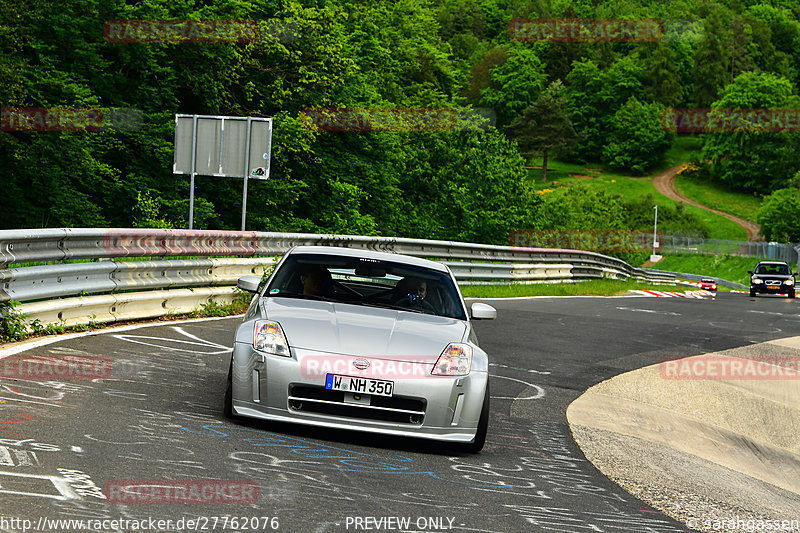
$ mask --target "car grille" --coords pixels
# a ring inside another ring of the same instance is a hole
[[[371,396],[369,405],[364,404],[344,403],[345,392],[329,390],[324,388],[302,385],[294,385],[289,388],[288,406],[290,410],[339,417],[396,423],[402,423],[417,426],[422,424],[425,414],[426,401],[420,399],[397,396],[388,397],[380,396]]]

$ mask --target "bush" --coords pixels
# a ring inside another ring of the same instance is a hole
[[[603,150],[603,159],[610,167],[638,174],[642,174],[654,167],[662,161],[666,152],[672,144],[672,136],[663,129],[661,121],[663,106],[653,103],[643,103],[632,96],[615,114],[611,123],[612,128],[608,142]]]
[[[0,303],[0,338],[4,341],[16,341],[24,339],[28,334],[28,327],[25,320],[26,316],[16,308],[20,303],[10,299],[10,301]]]
[[[800,190],[792,188],[778,190],[765,198],[756,219],[761,226],[761,232],[767,241],[790,242],[800,242]]]

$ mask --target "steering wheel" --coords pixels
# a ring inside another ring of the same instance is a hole
[[[412,295],[407,295],[395,301],[394,305],[397,306],[407,307],[413,309],[417,309],[430,314],[436,314],[436,311],[432,304],[423,298],[419,297],[413,298]]]

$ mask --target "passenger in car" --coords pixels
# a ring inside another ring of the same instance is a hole
[[[303,288],[303,294],[315,296],[325,296],[331,292],[333,283],[330,272],[325,268],[321,266],[314,266],[306,268],[301,274],[300,279]]]

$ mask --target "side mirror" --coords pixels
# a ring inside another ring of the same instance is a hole
[[[237,286],[238,288],[247,292],[256,293],[258,292],[260,281],[261,283],[261,277],[257,276],[248,275],[242,277],[237,280]]]
[[[753,271],[752,270],[748,270],[748,274],[753,275]]]
[[[477,302],[472,304],[470,309],[471,311],[472,319],[479,320],[486,319],[491,320],[496,318],[497,313],[495,308],[487,304]]]

